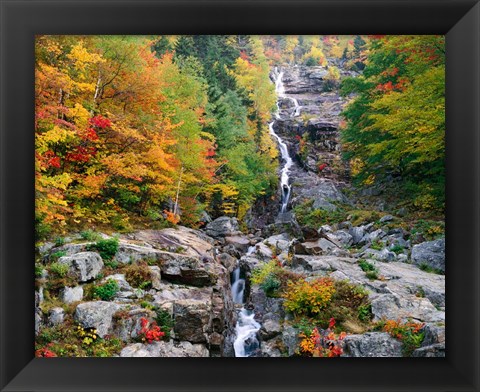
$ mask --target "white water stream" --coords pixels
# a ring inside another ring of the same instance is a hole
[[[279,147],[282,159],[285,163],[281,171],[281,176],[280,181],[282,192],[282,198],[281,213],[286,212],[291,192],[291,187],[289,183],[289,173],[290,169],[293,164],[292,158],[290,157],[286,143],[274,132],[274,125],[275,121],[269,122],[269,130],[271,135],[277,140]],[[278,97],[284,99],[288,99],[292,101],[294,105],[294,111],[291,117],[297,117],[300,113],[300,107],[296,98],[289,97],[285,95],[285,91],[282,79],[283,77],[283,72],[278,72],[278,68],[275,68],[274,79],[276,92]],[[279,102],[277,99],[277,111],[275,115],[276,119],[280,119],[280,109]]]
[[[259,348],[260,344],[257,337],[257,333],[261,326],[254,318],[256,314],[251,310],[249,310],[242,306],[238,313],[238,317],[236,325],[236,338],[234,342],[234,347],[235,357],[248,357],[254,355]],[[286,212],[291,192],[291,187],[289,183],[289,172],[293,162],[289,154],[287,145],[275,132],[273,127],[275,120],[268,124],[270,133],[276,140],[278,144],[284,166],[281,170],[280,183],[282,191],[281,208],[280,213]],[[235,304],[244,304],[245,279],[241,277],[241,271],[238,265],[232,275],[232,297]],[[284,86],[282,80],[283,76],[283,72],[279,72],[275,67],[274,77],[275,87],[278,98],[291,100],[294,105],[294,110],[291,117],[297,117],[300,113],[300,108],[297,99],[286,96]],[[280,109],[279,102],[277,99],[277,111],[275,114],[275,119],[280,119]],[[255,247],[250,247],[246,255],[250,255],[255,249]]]

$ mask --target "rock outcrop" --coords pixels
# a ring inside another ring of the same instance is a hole
[[[72,238],[73,243],[45,248],[45,261],[59,252],[64,255],[58,259],[58,263],[67,265],[68,269],[65,282],[78,282],[78,285],[61,287],[49,295],[57,295],[59,300],[70,306],[68,313],[58,306],[42,311],[42,288],[36,292],[36,334],[40,333],[43,327],[59,327],[65,322],[76,324],[88,331],[95,331],[99,338],[118,337],[126,346],[119,356],[215,356],[232,355],[232,338],[236,317],[231,294],[230,273],[236,265],[236,259],[225,253],[217,258],[214,251],[214,239],[199,231],[178,227],[177,229],[143,230],[120,237],[115,255],[106,268],[99,253],[95,252],[95,243],[82,241],[77,237]],[[142,319],[150,326],[161,314],[171,320],[169,335],[171,340],[148,343],[136,343],[141,338]],[[212,229],[220,238],[229,235],[245,238],[238,230],[238,224],[235,219],[226,218],[212,222]],[[49,287],[56,287],[62,282],[56,275],[46,276],[41,281]],[[102,235],[103,239],[113,239],[108,236]],[[99,296],[106,297],[100,301]],[[241,251],[246,249],[242,244]]]

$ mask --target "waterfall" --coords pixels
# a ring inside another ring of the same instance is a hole
[[[235,304],[243,304],[243,297],[245,285],[245,279],[241,279],[240,276],[240,269],[238,266],[233,273],[233,280],[231,288],[232,293],[232,297]]]
[[[238,312],[238,316],[235,329],[236,335],[234,346],[235,357],[248,357],[254,355],[261,346],[256,335],[261,326],[255,319],[255,313],[251,310],[244,308],[244,301],[245,279],[241,277],[241,271],[238,265],[232,274],[232,281],[231,292],[234,303],[242,306]],[[281,170],[280,183],[282,191],[281,208],[280,213],[285,213],[290,199],[291,187],[289,183],[289,172],[292,165],[293,161],[289,154],[287,145],[275,131],[274,126],[276,120],[280,119],[280,109],[279,102],[277,99],[277,110],[275,114],[275,120],[268,124],[270,133],[276,140],[278,144],[282,160],[284,164]],[[283,76],[283,72],[279,72],[276,67],[273,74],[276,92],[279,99],[288,99],[292,101],[294,105],[294,110],[291,117],[297,117],[300,113],[300,106],[296,98],[286,96],[284,86],[282,80]],[[253,246],[248,249],[246,256],[250,255],[255,251],[255,247]]]
[[[277,141],[282,159],[285,163],[281,171],[280,183],[282,191],[281,208],[281,213],[286,212],[291,192],[291,187],[289,183],[289,173],[290,169],[293,164],[293,161],[289,154],[287,145],[281,138],[280,136],[275,133],[274,128],[275,120],[269,123],[269,129],[270,133]],[[275,87],[278,97],[291,100],[294,104],[294,111],[292,115],[294,118],[300,114],[300,107],[296,98],[289,97],[285,95],[285,91],[282,79],[283,77],[283,72],[278,72],[278,68],[275,68],[274,77]],[[277,111],[275,114],[275,119],[280,119],[280,109],[279,102],[277,99]]]
[[[238,313],[238,317],[235,330],[236,330],[236,338],[234,342],[234,347],[235,357],[248,357],[256,352],[260,345],[256,335],[261,326],[254,318],[255,315],[253,311],[245,309],[243,306]],[[232,296],[235,304],[243,304],[244,291],[245,285],[245,279],[240,278],[240,267],[238,267],[233,271]]]

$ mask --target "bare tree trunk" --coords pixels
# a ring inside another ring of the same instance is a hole
[[[177,187],[176,197],[174,207],[174,212],[173,210],[174,215],[177,215],[178,206],[178,202],[180,190],[181,180],[183,172],[183,167],[182,165],[178,182]]]
[[[100,95],[101,85],[102,79],[101,81],[101,76],[100,72],[99,72],[96,85],[95,88],[94,99],[93,97],[94,108],[98,107],[97,106],[97,99],[98,99]],[[93,116],[93,113],[92,114]]]

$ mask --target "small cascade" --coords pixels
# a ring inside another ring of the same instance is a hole
[[[232,297],[235,304],[243,304],[243,299],[245,284],[245,279],[241,279],[240,276],[240,269],[238,266],[233,272],[233,280],[231,288],[232,293]]]
[[[253,311],[245,309],[243,306],[238,313],[236,327],[236,338],[234,342],[234,347],[235,357],[248,357],[255,353],[259,349],[260,345],[257,337],[257,333],[261,326],[254,318],[255,315]],[[245,283],[245,279],[242,279],[240,273],[240,267],[237,267],[232,274],[232,296],[235,304],[244,304],[243,300],[244,296]]]

